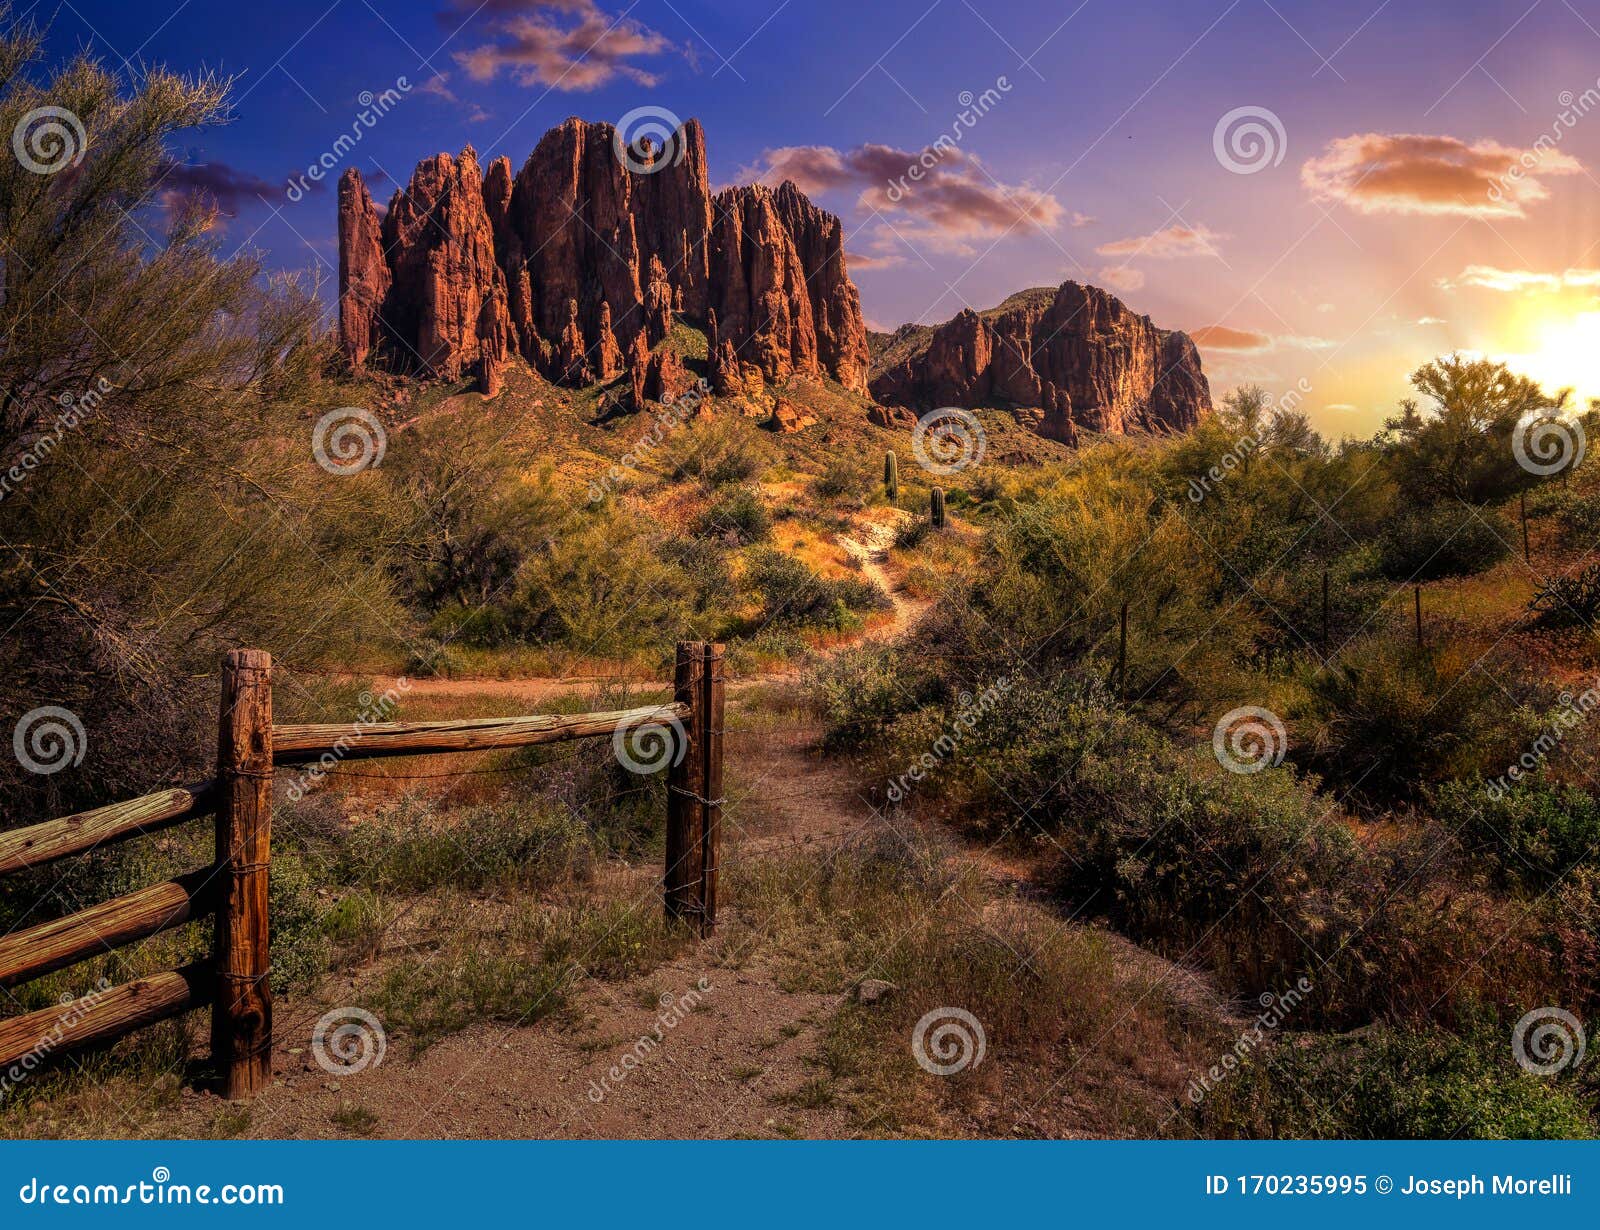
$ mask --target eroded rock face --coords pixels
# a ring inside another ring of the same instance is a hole
[[[340,321],[339,334],[341,348],[353,368],[360,369],[379,342],[379,315],[392,280],[381,241],[381,225],[373,202],[358,172],[353,168],[342,174],[338,188],[338,212]]]
[[[457,159],[443,153],[419,163],[406,190],[396,193],[382,222],[381,241],[391,280],[379,312],[386,360],[392,369],[453,379],[488,362],[500,361],[508,351],[511,326],[504,276],[497,261],[493,231],[484,203],[483,176],[470,146]]]
[[[347,171],[340,187],[341,345],[349,363],[451,378],[514,351],[554,380],[607,380],[628,368],[638,334],[653,346],[668,333],[675,315],[707,327],[714,309],[721,322],[711,366],[726,387],[826,374],[861,392],[867,387],[866,335],[857,293],[845,269],[839,220],[811,204],[795,187],[733,189],[712,199],[701,126],[688,120],[664,151],[630,151],[634,169],[618,155],[612,125],[571,119],[546,133],[519,172],[503,157],[481,174],[473,150],[423,160],[405,191],[396,194],[381,225],[358,171]]]
[[[1162,330],[1102,289],[1067,281],[1058,288],[1024,291],[984,314],[967,310],[923,336],[916,330],[903,330],[870,380],[871,394],[880,402],[922,410],[945,406],[1011,406],[1040,412],[1030,416],[1040,434],[1073,444],[1080,430],[1114,433],[1187,429],[1212,410],[1209,387],[1193,342],[1182,332]]]

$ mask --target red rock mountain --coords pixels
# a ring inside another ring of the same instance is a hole
[[[1080,429],[1113,433],[1187,429],[1212,409],[1209,386],[1193,342],[1185,333],[1160,329],[1104,290],[1070,281],[1058,287],[1022,291],[982,314],[967,309],[938,327],[906,325],[885,341],[875,357],[870,380],[871,395],[880,402],[923,410],[944,406],[1009,406],[1038,411],[1034,425],[1042,435],[1072,443]]]
[[[711,196],[702,129],[694,119],[681,126],[665,150],[618,150],[613,126],[573,119],[546,133],[518,173],[504,157],[481,172],[474,150],[424,159],[403,191],[395,192],[382,221],[358,171],[347,169],[339,184],[340,342],[349,364],[452,379],[476,371],[488,391],[498,387],[501,363],[514,351],[551,378],[576,384],[614,378],[667,333],[675,314],[705,327],[712,341],[711,380],[722,391],[797,375],[828,375],[864,394],[869,351],[857,293],[846,272],[840,223],[787,182],[778,191],[744,186]]]

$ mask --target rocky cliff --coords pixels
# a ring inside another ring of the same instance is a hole
[[[870,376],[870,392],[877,401],[924,410],[942,406],[1009,406],[1019,408],[1042,435],[1072,443],[1080,429],[1113,433],[1186,429],[1211,410],[1210,390],[1195,345],[1185,333],[1160,329],[1104,290],[1070,281],[1055,289],[1038,288],[1014,294],[998,307],[979,313],[966,309],[940,327],[904,326],[877,353]]]
[[[867,343],[858,296],[845,268],[840,221],[811,204],[795,186],[735,188],[711,197],[702,127],[690,119],[664,149],[619,149],[612,125],[571,119],[544,135],[519,172],[503,157],[481,172],[473,149],[420,162],[406,188],[395,193],[381,222],[358,170],[346,170],[339,187],[341,345],[349,364],[453,379],[475,370],[489,389],[498,387],[499,365],[514,351],[551,378],[576,384],[614,378],[637,355],[664,337],[676,315],[706,328],[713,340],[712,378],[723,389],[826,373],[857,392],[866,391]]]

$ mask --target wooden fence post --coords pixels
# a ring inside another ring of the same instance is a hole
[[[704,825],[705,771],[706,690],[704,680],[706,642],[679,641],[676,646],[674,681],[674,702],[689,706],[689,714],[682,724],[683,746],[675,751],[667,779],[667,822],[664,885],[665,910],[669,920],[686,919],[700,920],[703,909],[704,863]]]
[[[703,709],[704,783],[702,865],[702,901],[701,934],[708,937],[714,929],[716,919],[721,816],[723,800],[723,752],[725,681],[723,644],[713,642],[706,645],[702,678],[704,702]]]
[[[273,762],[272,731],[271,657],[264,650],[229,651],[223,662],[218,748],[219,799],[216,814],[217,867],[219,902],[215,925],[216,990],[212,1022],[212,1050],[226,1098],[248,1098],[263,1089],[270,1079],[272,1034],[268,921],[268,895]]]

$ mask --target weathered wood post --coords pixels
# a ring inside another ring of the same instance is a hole
[[[933,487],[930,493],[930,510],[931,522],[934,529],[939,530],[944,529],[946,524],[945,501],[945,491],[939,487]]]
[[[268,913],[272,778],[273,772],[271,658],[264,650],[229,651],[223,662],[218,747],[219,798],[216,814],[216,849],[219,902],[215,922],[216,989],[212,1022],[212,1052],[228,1099],[252,1097],[269,1083],[272,1040]]]
[[[689,716],[683,723],[683,748],[668,770],[668,817],[664,887],[665,910],[669,919],[692,923],[703,936],[710,935],[715,923],[719,866],[723,768],[723,719],[725,695],[724,647],[718,643],[687,641],[677,644],[674,686],[674,702],[688,706]]]
[[[885,452],[884,469],[884,482],[886,499],[891,503],[897,502],[899,493],[898,481],[897,456],[893,451]]]
[[[723,800],[723,760],[725,677],[724,645],[713,642],[706,645],[702,678],[703,693],[704,777],[702,864],[702,902],[701,933],[708,937],[714,930],[717,906],[718,877],[720,862],[720,831]]]
[[[664,882],[664,900],[667,919],[700,921],[703,912],[704,856],[704,811],[706,759],[705,683],[706,643],[698,641],[679,641],[675,647],[674,702],[688,707],[689,713],[682,723],[682,746],[675,749],[667,777],[667,822]]]

